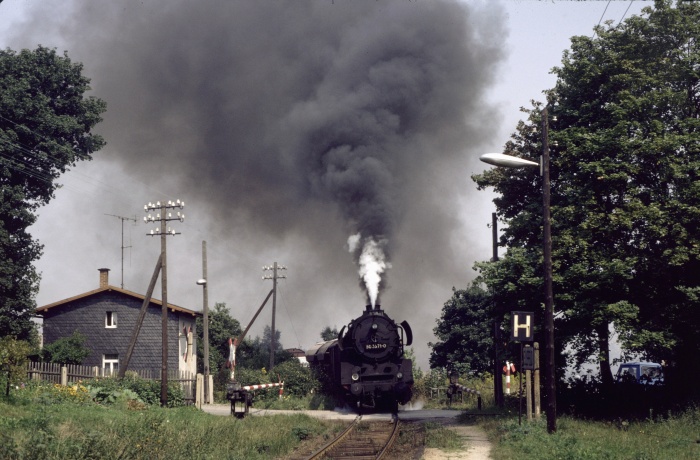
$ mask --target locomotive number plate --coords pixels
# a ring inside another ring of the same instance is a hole
[[[365,350],[376,350],[385,349],[387,348],[387,344],[375,343],[371,343],[373,344],[369,344],[365,345]]]

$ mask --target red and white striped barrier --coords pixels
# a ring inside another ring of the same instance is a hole
[[[249,391],[252,390],[256,390],[276,387],[280,386],[279,394],[279,398],[281,399],[283,394],[284,382],[280,382],[278,383],[263,384],[251,385],[243,386],[242,388]]]

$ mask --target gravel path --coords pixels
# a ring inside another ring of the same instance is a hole
[[[486,460],[490,458],[491,445],[483,429],[477,426],[452,425],[446,427],[455,431],[463,440],[464,449],[457,451],[451,451],[447,452],[436,448],[426,448],[423,455],[422,460]]]

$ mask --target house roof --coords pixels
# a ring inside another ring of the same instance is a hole
[[[105,292],[114,291],[129,296],[133,297],[142,301],[145,299],[145,295],[140,294],[113,286],[109,285],[105,285],[97,289],[46,305],[37,308],[35,312],[39,315],[46,312],[50,309],[64,305],[80,299],[86,298],[95,295]],[[179,312],[192,315],[193,316],[202,316],[201,312],[192,310],[169,303],[168,304],[168,308],[175,312]],[[151,298],[149,303],[162,306],[162,301],[157,299]]]
[[[284,350],[289,353],[296,357],[303,356],[305,356],[306,352],[304,350],[297,348],[289,348]]]

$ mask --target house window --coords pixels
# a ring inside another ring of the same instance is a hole
[[[117,373],[119,369],[119,354],[103,354],[103,367],[105,376],[113,375]]]
[[[107,311],[106,314],[105,323],[105,327],[108,328],[116,328],[117,326],[117,313],[115,312]]]

